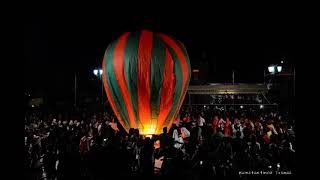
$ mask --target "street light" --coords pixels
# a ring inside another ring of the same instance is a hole
[[[268,69],[269,73],[273,74],[278,73],[280,73],[282,70],[282,66],[280,65],[272,65],[268,66]]]
[[[272,65],[268,67],[269,74],[270,73],[275,73],[275,66]]]
[[[96,69],[94,70],[93,71],[94,75],[96,75],[97,77],[98,73],[98,70]]]
[[[94,69],[93,72],[93,74],[99,78],[99,80],[101,80],[101,102],[103,106],[103,84],[102,83],[103,83],[102,79],[102,75],[103,71],[102,69]]]
[[[282,66],[277,66],[277,72],[279,72],[279,74],[282,70]]]

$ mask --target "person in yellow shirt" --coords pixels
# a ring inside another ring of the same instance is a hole
[[[267,133],[267,136],[270,138],[272,134],[272,128],[268,127],[269,129]]]

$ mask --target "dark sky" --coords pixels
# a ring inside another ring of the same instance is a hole
[[[74,72],[78,74],[80,88],[85,89],[92,85],[90,79],[94,78],[92,74],[92,68],[100,66],[103,54],[109,43],[118,37],[124,32],[138,30],[142,28],[147,28],[157,32],[163,32],[174,37],[184,43],[190,56],[191,64],[201,61],[207,61],[209,70],[208,81],[213,82],[230,82],[232,69],[236,70],[236,81],[243,82],[263,82],[263,68],[272,63],[279,63],[282,57],[286,62],[292,61],[290,45],[292,41],[289,16],[273,17],[267,15],[262,18],[257,18],[254,14],[226,16],[222,14],[218,16],[171,15],[166,17],[131,15],[121,17],[106,13],[75,13],[55,15],[46,13],[35,15],[26,18],[24,29],[25,69],[24,75],[25,81],[25,88],[32,93],[52,95],[60,97],[72,94]]]

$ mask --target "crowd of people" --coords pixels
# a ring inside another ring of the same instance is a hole
[[[177,119],[170,128],[164,127],[162,134],[150,137],[141,135],[138,129],[130,129],[128,133],[124,131],[112,113],[95,113],[89,116],[64,117],[60,114],[51,114],[47,116],[36,111],[27,114],[25,121],[25,166],[26,176],[48,179],[105,179],[110,176],[120,177],[151,177],[155,178],[180,177],[184,179],[209,179],[213,177],[230,178],[247,178],[239,173],[240,171],[257,170],[280,171],[295,171],[295,129],[294,122],[285,116],[278,113],[261,111],[250,109],[236,110],[230,111],[211,108],[200,108],[196,109],[182,108]]]

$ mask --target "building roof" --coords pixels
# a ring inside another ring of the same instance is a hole
[[[249,84],[239,83],[237,84],[220,84],[200,85],[193,85],[189,86],[188,91],[189,94],[254,94],[267,93],[268,90],[266,85],[264,84]]]

